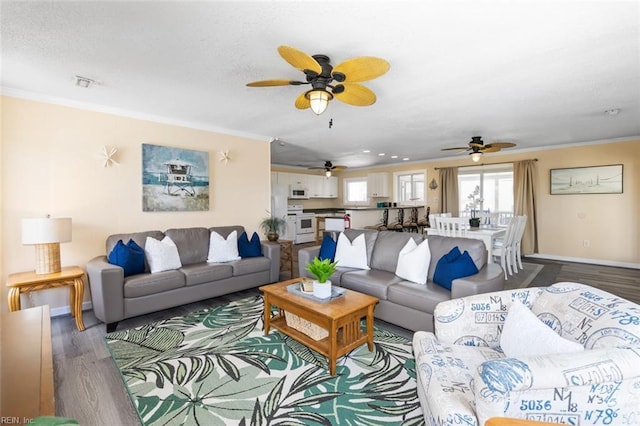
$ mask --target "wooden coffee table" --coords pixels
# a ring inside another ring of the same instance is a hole
[[[346,290],[344,295],[326,302],[320,302],[288,291],[286,286],[299,282],[300,278],[289,280],[274,284],[258,287],[264,294],[264,331],[266,336],[272,327],[328,358],[330,375],[335,375],[337,357],[338,358],[361,345],[367,343],[369,351],[373,351],[373,314],[378,298],[353,291]],[[284,310],[327,330],[329,336],[319,340],[315,340],[306,334],[288,326],[284,314]],[[361,318],[366,318],[366,334],[361,331]],[[272,306],[278,307],[278,312],[275,316],[271,317]]]

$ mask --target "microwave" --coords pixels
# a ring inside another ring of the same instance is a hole
[[[306,188],[298,186],[290,186],[289,200],[290,199],[307,199],[309,198],[308,191]]]

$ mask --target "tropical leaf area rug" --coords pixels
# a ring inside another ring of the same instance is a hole
[[[415,367],[411,344],[407,339],[376,327],[374,334],[374,349],[371,353],[364,344],[338,360],[336,376],[328,375],[327,359],[277,331],[264,336],[262,319],[263,301],[261,296],[254,296],[179,317],[157,322],[140,327],[108,334],[106,341],[140,418],[144,425],[339,425],[424,425],[416,390]]]

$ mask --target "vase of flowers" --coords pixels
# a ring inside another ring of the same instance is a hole
[[[316,279],[313,284],[313,296],[324,299],[331,296],[332,288],[331,290],[332,284],[329,279],[335,271],[338,262],[331,262],[330,259],[325,259],[321,260],[316,256],[311,263],[307,264],[306,270]]]
[[[481,208],[483,200],[480,196],[480,189],[479,185],[477,185],[472,193],[468,195],[467,199],[468,201],[465,207],[466,210],[470,212],[470,217],[469,221],[470,227],[475,228],[479,228],[481,219],[475,216],[476,214]]]
[[[270,216],[263,219],[260,224],[261,229],[265,232],[266,236],[269,241],[277,241],[279,238],[279,234],[284,228],[286,224],[285,219],[274,216],[270,214]]]

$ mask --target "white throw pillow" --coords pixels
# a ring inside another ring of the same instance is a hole
[[[505,320],[500,339],[500,344],[503,351],[507,357],[516,358],[523,356],[535,356],[562,353],[567,353],[583,351],[584,347],[580,343],[563,338],[539,319],[528,307],[518,301],[514,301],[509,309],[507,317]]]
[[[344,233],[340,233],[337,243],[336,252],[334,260],[338,262],[338,266],[343,267],[349,267],[361,269],[370,269],[368,265],[365,239],[365,235],[361,234],[352,241],[349,240]]]
[[[216,232],[211,230],[210,238],[210,242],[207,262],[213,263],[214,262],[228,262],[238,260],[240,259],[238,250],[237,231],[234,230],[228,235],[226,239]]]
[[[395,274],[399,277],[418,284],[426,284],[428,270],[431,258],[428,242],[426,239],[418,245],[413,238],[410,238],[399,253],[397,266]]]
[[[178,269],[182,267],[177,247],[170,237],[166,236],[160,241],[151,237],[147,237],[144,250],[150,269],[151,273],[155,273],[164,271]]]

